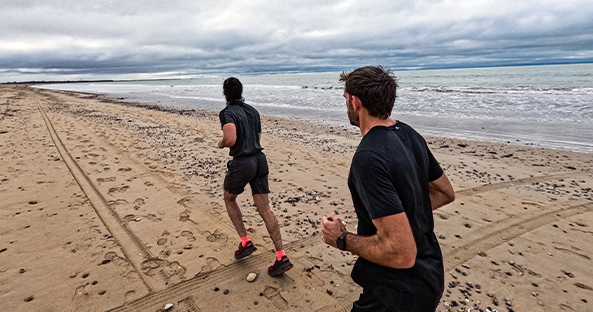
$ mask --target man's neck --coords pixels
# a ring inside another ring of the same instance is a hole
[[[234,105],[243,105],[243,100],[241,99],[233,99],[235,100],[233,100],[228,101],[227,99],[227,106]]]
[[[363,137],[374,127],[379,126],[383,126],[388,127],[396,124],[396,121],[390,118],[382,119],[375,117],[367,115],[364,117],[361,116],[360,123],[360,129],[362,137]]]

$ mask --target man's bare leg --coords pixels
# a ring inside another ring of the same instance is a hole
[[[278,222],[276,217],[270,209],[268,201],[268,194],[254,194],[253,197],[255,205],[266,226],[268,232],[275,245],[276,251],[280,251],[284,249],[283,247],[281,235]]]
[[[228,191],[224,190],[224,199],[228,214],[236,230],[240,237],[244,237],[248,235],[244,225],[241,211],[236,201],[237,195],[228,193]]]

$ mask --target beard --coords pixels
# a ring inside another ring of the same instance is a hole
[[[353,107],[350,103],[350,105],[347,105],[347,114],[350,122],[352,126],[360,127],[360,123],[358,114],[354,111]]]

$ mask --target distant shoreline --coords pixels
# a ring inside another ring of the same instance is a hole
[[[502,68],[542,66],[580,65],[583,64],[593,64],[592,61],[586,60],[588,61],[564,63],[565,62],[537,63],[505,64],[499,65],[480,66],[446,67],[448,66],[426,68],[409,66],[407,67],[394,68],[389,66],[385,66],[395,72],[414,71],[447,70],[480,69],[495,68]],[[80,83],[115,82],[151,81],[160,81],[186,79],[197,79],[202,77],[197,74],[195,77],[187,78],[178,77],[147,79],[115,79],[83,80],[62,80],[48,81],[40,80],[24,81],[0,82],[1,85],[44,84]],[[238,72],[220,73],[208,75],[209,76],[226,76],[230,75],[247,76],[279,75],[288,74],[309,74],[335,72],[340,72],[344,70],[348,71],[353,68],[344,66],[343,68],[336,68],[333,70],[328,70],[326,69],[317,71],[313,70],[309,71],[294,71],[272,72]]]
[[[81,80],[77,81],[37,81],[15,82],[6,82],[0,83],[0,85],[35,85],[54,84],[61,84],[82,83],[91,83],[112,82],[117,82],[117,80]]]

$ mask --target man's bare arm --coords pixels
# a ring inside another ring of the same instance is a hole
[[[454,201],[455,195],[453,188],[450,182],[445,173],[441,177],[436,180],[429,182],[429,194],[433,211],[441,207]]]
[[[236,128],[235,124],[231,123],[227,123],[222,127],[223,133],[223,138],[218,142],[218,146],[219,148],[230,147],[234,146],[237,137],[236,134]]]
[[[410,268],[415,264],[417,249],[409,223],[408,219],[405,212],[380,218],[372,220],[377,230],[377,234],[370,236],[361,236],[349,233],[345,238],[347,250],[371,262],[388,267],[401,269]],[[345,229],[338,216],[332,213],[330,216],[322,218],[322,234],[324,242],[336,248],[337,239]]]

